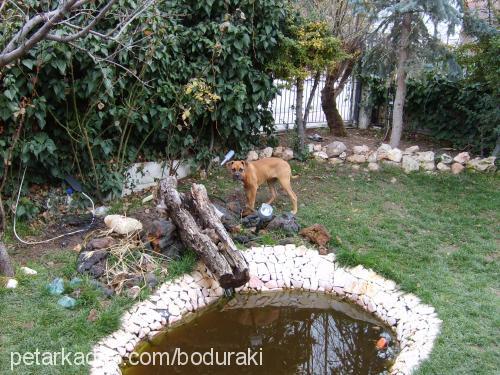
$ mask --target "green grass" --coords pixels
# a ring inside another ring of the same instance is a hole
[[[430,359],[419,369],[418,374],[497,374],[500,368],[498,341],[500,317],[499,305],[499,226],[500,200],[498,176],[468,173],[457,176],[446,174],[430,175],[422,173],[407,176],[397,169],[387,168],[379,172],[353,171],[350,166],[334,167],[324,164],[312,162],[292,164],[293,173],[300,176],[291,183],[299,198],[298,218],[303,226],[321,222],[333,235],[329,245],[335,249],[340,262],[351,265],[362,264],[398,282],[405,291],[416,293],[424,302],[434,306],[443,322],[442,330]],[[240,188],[234,183],[219,183],[224,177],[213,176],[207,184],[221,196]],[[282,191],[276,206],[280,210],[289,210],[291,205]],[[258,204],[267,199],[267,190],[263,187],[258,198]],[[267,234],[264,242],[273,243]]]
[[[20,286],[15,290],[0,289],[0,374],[8,373],[17,374],[83,374],[89,372],[84,366],[18,366],[11,372],[11,352],[56,352],[64,348],[65,352],[89,352],[93,344],[119,327],[119,320],[124,311],[135,302],[124,296],[114,296],[108,299],[84,280],[81,286],[77,305],[72,311],[61,307],[56,303],[61,296],[51,296],[46,287],[55,277],[62,277],[67,281],[76,275],[75,266],[76,256],[74,252],[58,252],[45,256],[27,265],[38,271],[38,275],[32,276],[16,275]],[[169,267],[169,279],[193,270],[196,258],[190,251],[182,259],[172,262]],[[92,323],[86,319],[92,309],[98,310],[97,319]],[[149,294],[145,288],[139,297],[144,298]],[[54,264],[47,268],[46,263]],[[64,291],[70,293],[71,289]]]
[[[300,176],[291,183],[299,198],[299,221],[304,226],[319,223],[324,224],[333,236],[330,244],[343,264],[363,264],[398,282],[404,290],[415,293],[425,302],[434,306],[443,322],[442,330],[430,359],[419,368],[418,374],[494,374],[500,367],[498,356],[499,309],[498,246],[500,201],[498,176],[466,173],[458,176],[417,174],[408,176],[390,167],[375,173],[353,170],[347,166],[333,168],[329,165],[311,162],[292,164],[293,174]],[[0,371],[10,368],[10,351],[56,351],[62,347],[74,351],[88,351],[94,342],[116,329],[121,314],[133,302],[124,297],[114,297],[107,302],[99,295],[85,287],[83,303],[71,311],[60,308],[56,303],[58,298],[48,295],[44,286],[55,277],[71,278],[74,274],[75,253],[59,253],[42,257],[30,266],[40,271],[37,277],[20,277],[20,285],[16,291],[0,290]],[[222,198],[244,194],[241,186],[230,179],[226,172],[217,172],[204,181],[210,194]],[[18,367],[14,374],[85,374],[85,369],[75,367]],[[191,270],[195,257],[191,253],[169,267],[171,277]],[[259,237],[260,244],[276,244],[284,235],[268,232]],[[275,206],[279,212],[291,209],[288,199],[282,191]],[[86,320],[91,308],[99,311],[99,319],[92,323]],[[258,196],[258,204],[267,198],[267,189],[262,188]],[[45,266],[51,260],[55,266]],[[123,210],[117,204],[116,211]]]

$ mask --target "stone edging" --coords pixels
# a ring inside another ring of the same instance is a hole
[[[400,291],[394,282],[381,277],[373,271],[360,266],[353,268],[344,268],[339,266],[333,253],[323,256],[316,251],[303,246],[287,245],[281,246],[252,248],[243,252],[249,264],[251,277],[250,282],[236,291],[240,293],[254,293],[262,291],[277,291],[285,289],[297,289],[328,293],[354,302],[380,319],[393,329],[396,334],[401,349],[391,369],[390,374],[410,374],[430,354],[435,339],[439,333],[441,323],[433,307],[423,304],[416,296]],[[215,302],[223,295],[224,291],[203,264],[199,263],[196,270],[175,280],[166,282],[144,301],[135,304],[121,319],[122,324],[119,330],[98,342],[93,349],[93,359],[90,374],[121,374],[119,366],[135,348],[139,341],[147,337],[151,338],[167,327],[192,314],[196,310]]]

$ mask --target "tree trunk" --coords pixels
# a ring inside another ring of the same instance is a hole
[[[4,242],[0,242],[0,276],[14,277],[14,270],[11,264],[9,256],[7,252],[7,250],[3,243]]]
[[[170,176],[160,181],[160,199],[164,201],[170,218],[177,228],[178,233],[184,245],[198,253],[203,261],[219,281],[222,288],[234,288],[244,285],[249,279],[248,266],[243,256],[236,248],[213,209],[208,199],[205,188],[201,185],[193,185],[191,196],[180,194],[177,190],[177,181],[175,177]],[[219,240],[219,246],[206,233],[207,229],[214,230]],[[194,213],[198,219],[200,225],[195,221]]]
[[[397,78],[396,80],[397,85],[394,103],[392,125],[392,130],[390,140],[390,145],[393,147],[399,147],[400,142],[403,130],[403,119],[404,105],[406,93],[406,64],[408,57],[409,39],[411,28],[411,14],[406,12],[403,16],[400,41],[398,53]]]
[[[338,110],[336,103],[336,96],[337,96],[334,85],[336,80],[337,80],[337,76],[332,74],[327,74],[326,82],[324,87],[321,92],[321,100],[322,108],[325,114],[327,120],[327,124],[329,128],[331,133],[335,136],[343,137],[347,135],[344,124],[343,120]]]
[[[371,86],[366,83],[362,85],[361,95],[361,99],[359,115],[359,129],[368,129],[369,125],[370,125],[373,105],[370,98],[371,94]]]
[[[304,79],[297,79],[296,86],[296,126],[298,137],[298,151],[301,152],[305,149],[305,125],[303,119],[303,107],[304,85]]]
[[[307,121],[311,106],[321,77],[321,72],[317,72],[314,78],[313,86],[310,93],[304,112],[303,123],[304,123],[304,127],[305,129],[307,125]]]

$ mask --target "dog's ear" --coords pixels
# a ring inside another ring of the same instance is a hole
[[[245,168],[248,166],[248,162],[245,160],[243,161],[242,162],[242,163]]]
[[[234,162],[235,161],[230,161],[225,164],[227,169],[230,170],[232,165]]]

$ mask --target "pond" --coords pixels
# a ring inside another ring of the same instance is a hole
[[[141,359],[156,358],[156,365],[127,365],[122,369],[125,375],[173,374],[379,374],[387,370],[391,364],[390,360],[382,359],[387,352],[380,352],[375,345],[381,336],[386,336],[393,346],[395,339],[379,320],[356,306],[322,293],[293,292],[250,294],[240,294],[228,301],[224,301],[196,314],[190,319],[157,336],[150,342],[139,346],[138,352],[145,354]],[[172,364],[174,360],[188,363],[184,365]],[[162,352],[163,364],[158,363]],[[209,365],[197,364],[203,360]],[[389,351],[398,349],[390,346]]]

